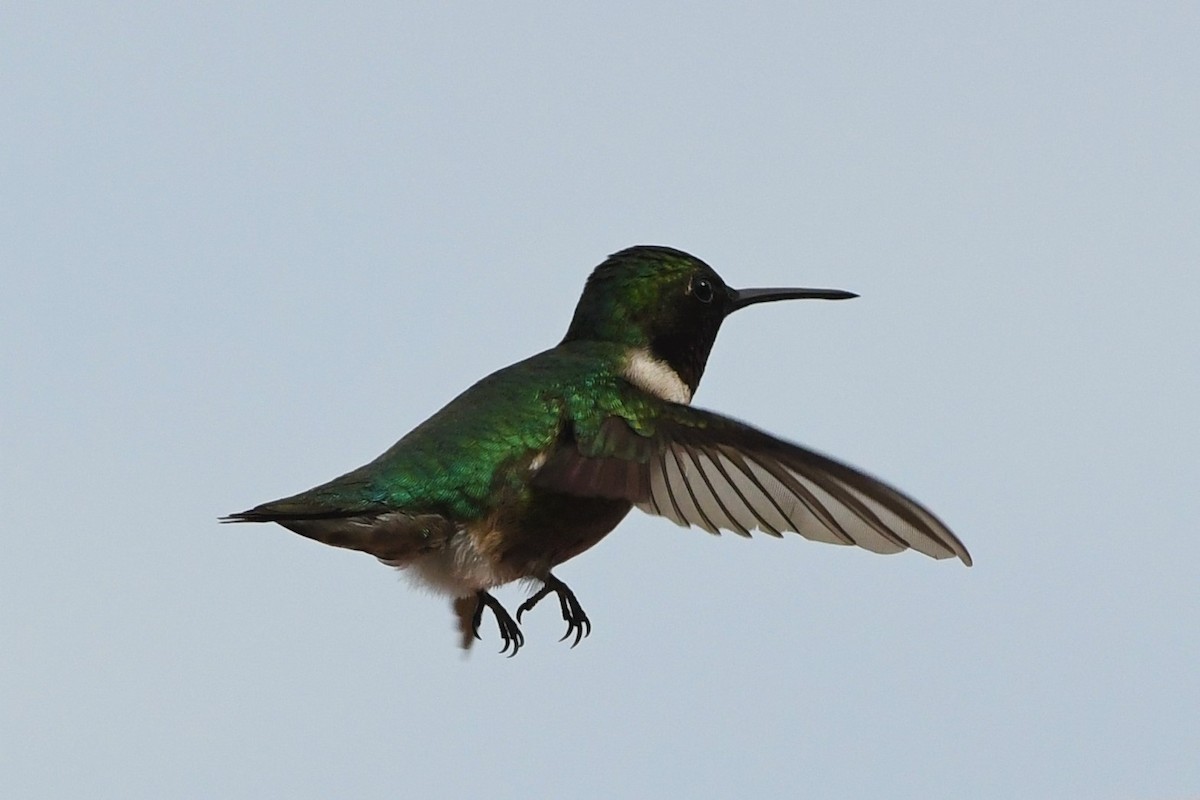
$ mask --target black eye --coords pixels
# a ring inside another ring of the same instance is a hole
[[[691,287],[691,292],[697,299],[706,304],[712,302],[714,295],[714,289],[712,283],[708,280],[704,278],[697,278],[693,280]]]

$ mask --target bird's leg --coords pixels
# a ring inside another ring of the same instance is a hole
[[[502,639],[504,643],[500,652],[505,653],[511,645],[512,651],[508,657],[515,655],[524,643],[524,637],[517,624],[496,598],[487,592],[480,589],[477,593],[477,604],[472,620],[472,629],[476,639],[482,638],[479,634],[479,627],[481,623],[484,607],[490,608],[496,619]]]
[[[569,625],[566,632],[560,641],[566,640],[574,633],[575,637],[572,648],[591,632],[591,623],[571,589],[564,583],[548,572],[541,589],[522,603],[517,612],[517,620],[520,621],[522,614],[531,610],[545,597],[552,592],[558,596],[563,620]]]

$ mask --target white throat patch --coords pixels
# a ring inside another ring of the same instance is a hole
[[[633,384],[648,393],[665,400],[686,405],[691,403],[692,395],[690,388],[666,362],[656,358],[645,348],[636,348],[629,351],[622,375]]]

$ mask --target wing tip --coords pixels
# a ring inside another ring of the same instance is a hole
[[[957,559],[969,568],[973,566],[973,558],[964,545],[956,537],[949,540],[936,540],[939,547],[939,552],[931,552],[920,550],[910,545],[910,549],[923,553],[939,560],[952,559]]]
[[[909,541],[905,549],[921,553],[937,560],[958,559],[968,568],[973,566],[973,558],[961,541],[948,530],[944,528],[940,535],[935,536],[929,531],[924,532],[926,541],[920,543]]]
[[[973,566],[973,558],[961,540],[947,527],[943,523],[941,534],[936,541],[945,548],[946,553],[942,558],[957,558],[968,568]]]

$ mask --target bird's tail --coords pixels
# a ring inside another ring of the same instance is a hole
[[[476,638],[473,622],[474,615],[478,602],[476,597],[469,595],[464,597],[456,597],[452,602],[452,610],[456,618],[456,624],[460,637],[460,647],[465,651],[469,652]]]
[[[412,514],[396,510],[317,507],[293,502],[285,499],[264,504],[249,510],[220,518],[221,523],[262,522],[275,522],[300,535],[330,545],[368,553],[393,566],[404,566],[417,557],[444,548],[457,528],[453,522],[438,514]]]

